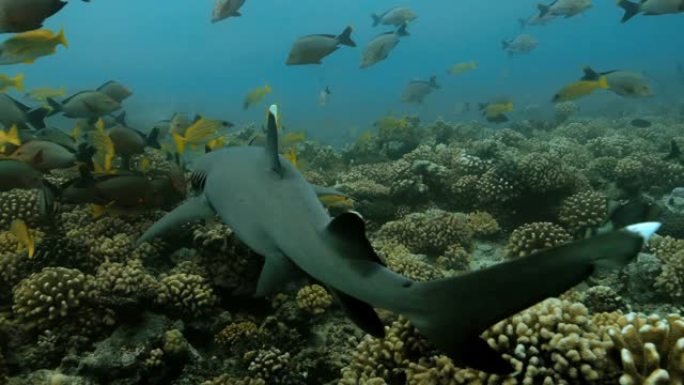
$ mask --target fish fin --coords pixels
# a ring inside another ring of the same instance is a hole
[[[527,26],[527,20],[519,17],[518,22],[520,26],[520,29],[525,29]]]
[[[162,148],[158,140],[159,132],[159,128],[155,126],[147,136],[146,139],[146,144],[147,146],[153,148],[158,149]]]
[[[640,12],[641,5],[638,3],[634,3],[630,1],[626,0],[618,0],[617,5],[621,7],[625,12],[621,20],[621,23],[625,23]]]
[[[35,154],[31,162],[33,164],[39,164],[43,162],[44,158],[43,154],[43,150],[41,149]]]
[[[505,50],[509,47],[510,43],[508,41],[502,40],[501,45],[502,43],[502,49]]]
[[[346,212],[335,217],[328,225],[326,231],[345,248],[344,253],[347,258],[359,259],[376,263],[384,266],[385,265],[381,258],[376,254],[366,235],[366,228],[364,220],[358,213],[352,212]]]
[[[680,159],[682,154],[682,153],[676,141],[675,140],[671,140],[670,147],[670,151],[668,155],[663,159],[667,160],[671,160]]]
[[[126,111],[122,111],[120,114],[114,117],[114,121],[119,124],[125,127],[127,127],[126,120]]]
[[[46,117],[48,117],[51,111],[49,108],[39,107],[34,109],[27,112],[27,118],[28,122],[33,128],[37,129],[41,129],[47,127],[44,121]]]
[[[582,80],[591,81],[595,81],[599,80],[601,75],[588,66],[587,66],[583,68],[584,76],[580,79]]]
[[[367,303],[332,288],[328,287],[333,296],[343,309],[350,320],[362,330],[367,333],[376,338],[385,338],[385,329],[383,324],[373,307]]]
[[[347,26],[345,29],[337,38],[339,44],[346,45],[352,47],[356,47],[356,43],[351,39],[351,34],[353,30],[351,26]]]
[[[18,244],[17,251],[22,251],[24,248],[27,249],[29,258],[33,258],[35,251],[35,242],[33,238],[30,233],[29,229],[25,221],[21,219],[16,219],[12,221],[10,228],[10,232],[16,237]]]
[[[302,277],[303,273],[291,260],[281,253],[277,253],[265,257],[265,263],[259,277],[255,297],[263,297],[274,294],[280,289],[282,289],[285,285]]]
[[[238,11],[236,11],[232,13],[231,16],[235,17],[239,17],[243,15]]]
[[[182,155],[185,152],[186,142],[185,138],[179,134],[174,132],[172,135],[174,142],[175,143],[177,152]]]
[[[276,104],[269,106],[267,121],[267,137],[265,150],[270,161],[271,170],[282,176],[283,171],[278,150],[278,108]]]
[[[63,105],[58,102],[52,98],[48,97],[46,99],[51,110],[49,111],[48,116],[51,116],[63,111]]]
[[[204,195],[202,195],[187,200],[183,203],[167,214],[154,224],[136,241],[136,246],[143,243],[168,234],[173,231],[188,223],[214,217],[216,214]]]
[[[61,28],[58,34],[55,38],[58,43],[59,44],[63,45],[63,46],[68,48],[69,45],[64,32],[64,28]]]
[[[405,314],[418,329],[430,342],[453,358],[456,364],[499,374],[510,373],[512,368],[501,360],[492,361],[493,353],[487,350],[484,343],[474,343],[482,332],[497,322],[513,315],[549,297],[557,296],[589,277],[598,265],[610,264],[624,266],[632,261],[639,253],[645,241],[640,235],[622,230],[582,240],[464,275],[423,283],[415,283],[407,288],[406,298],[421,304],[414,310]],[[474,345],[478,354],[471,353]]]
[[[407,23],[403,23],[396,32],[397,35],[403,37],[410,36],[410,34],[407,30]]]
[[[23,91],[24,89],[24,75],[20,73],[15,76],[12,80],[13,85],[16,90],[19,91]]]
[[[437,82],[437,77],[434,75],[430,77],[429,83],[430,87],[437,89],[441,88],[440,87]]]
[[[373,21],[373,25],[371,26],[375,27],[379,25],[382,19],[381,17],[374,13],[373,14],[372,12],[371,17]]]
[[[18,130],[18,126],[15,124],[13,124],[5,136],[5,140],[7,143],[12,144],[18,147],[21,145],[21,140],[19,136]]]
[[[62,194],[58,187],[46,180],[43,180],[43,183],[39,191],[39,213],[41,217],[49,219],[56,213],[58,206],[56,203],[56,197]]]
[[[539,14],[539,18],[541,18],[548,14],[548,13],[550,10],[550,6],[543,4],[538,4],[538,6],[537,7],[540,13]]]

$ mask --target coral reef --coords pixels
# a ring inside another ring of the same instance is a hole
[[[159,281],[159,288],[156,301],[161,304],[167,306],[170,310],[177,311],[186,316],[191,316],[195,317],[211,311],[216,302],[216,298],[212,289],[209,285],[204,277],[197,275],[180,273],[167,276]]]
[[[524,225],[514,230],[510,236],[506,248],[506,256],[509,258],[515,258],[527,256],[533,253],[564,244],[571,241],[571,236],[561,227],[555,224],[548,222],[537,222]]]
[[[324,287],[315,284],[313,285],[305,286],[297,292],[296,298],[299,309],[304,311],[313,315],[319,315],[325,312],[327,308],[332,305],[333,299]]]
[[[592,191],[583,191],[570,196],[564,200],[559,212],[559,222],[565,226],[571,233],[576,234],[585,229],[599,226],[607,220],[608,213],[607,204],[607,199],[603,194]]]

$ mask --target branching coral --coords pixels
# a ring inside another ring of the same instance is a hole
[[[216,298],[211,287],[202,276],[181,273],[170,275],[162,279],[159,283],[159,290],[157,298],[157,302],[181,313],[186,316],[198,316],[206,313],[212,309],[216,302]]]
[[[298,373],[295,367],[295,363],[291,359],[290,354],[286,352],[284,353],[276,348],[269,348],[246,353],[245,357],[249,362],[247,370],[252,378],[258,378],[263,380],[267,383],[276,385],[283,384],[287,384],[298,377],[302,377],[302,374]]]
[[[506,248],[506,256],[509,258],[515,258],[527,256],[533,253],[557,246],[571,241],[571,236],[561,227],[555,224],[548,222],[534,222],[522,226],[514,230],[510,236]]]
[[[444,277],[442,272],[427,262],[424,256],[412,254],[406,247],[395,242],[377,241],[375,246],[379,256],[384,259],[390,269],[410,279],[420,281],[428,281]]]
[[[670,384],[674,385],[684,383],[684,319],[678,315],[673,315],[663,318],[655,315],[648,317],[634,313],[621,317],[617,322],[617,327],[610,329],[610,336],[614,344],[614,350],[618,353],[619,360],[623,373],[620,378],[620,385],[663,385]]]
[[[309,285],[302,288],[297,292],[297,298],[296,296],[297,304],[299,309],[311,314],[316,315],[322,314],[332,305],[333,299],[324,287],[316,284],[312,285]]]
[[[140,260],[131,260],[125,264],[114,262],[104,262],[98,269],[95,279],[94,284],[101,298],[105,301],[112,304],[119,304],[127,302],[136,302],[154,298],[158,287],[157,281],[150,275],[145,270]]]
[[[34,227],[40,223],[41,219],[40,204],[39,194],[38,190],[29,190],[15,189],[8,191],[0,192],[0,229],[5,230],[9,229],[11,223],[16,219],[21,219],[25,221],[28,226]]]
[[[666,236],[664,237],[654,237],[649,243],[649,248],[658,258],[662,263],[662,269],[661,273],[656,279],[655,288],[667,296],[675,300],[680,301],[684,300],[684,241]]]
[[[486,237],[491,236],[496,234],[500,231],[500,227],[498,223],[494,217],[490,214],[486,212],[482,211],[478,211],[467,214],[467,221],[475,237]]]
[[[565,199],[559,211],[559,221],[572,233],[577,234],[585,229],[601,225],[607,218],[607,200],[605,196],[599,192],[589,191],[582,191],[571,196]]]
[[[571,173],[564,165],[564,163],[552,155],[547,153],[531,153],[526,155],[520,160],[519,167],[523,182],[528,189],[536,193],[545,193],[563,189],[567,187],[573,182]]]
[[[241,322],[231,323],[221,330],[214,338],[215,342],[221,345],[234,349],[240,346],[249,346],[258,339],[261,332],[256,324],[250,321],[243,321]]]

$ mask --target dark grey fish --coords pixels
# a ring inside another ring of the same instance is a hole
[[[401,37],[409,36],[409,34],[406,30],[406,25],[404,24],[396,31],[384,33],[373,38],[363,50],[361,68],[367,68],[377,63],[386,59],[399,42]]]
[[[122,102],[133,94],[129,89],[120,83],[115,81],[108,81],[101,86],[95,90],[105,94],[120,103]]]
[[[51,98],[46,99],[53,110],[50,115],[62,113],[69,118],[98,118],[109,114],[121,108],[121,103],[108,95],[99,91],[82,91],[66,99],[60,103]]]
[[[406,7],[395,7],[379,15],[375,14],[376,13],[371,14],[373,21],[373,27],[380,25],[393,25],[398,27],[402,25],[406,24],[418,18],[414,11]]]
[[[215,6],[212,13],[212,24],[230,17],[237,17],[241,16],[239,10],[244,4],[246,0],[216,0]]]
[[[50,111],[45,108],[37,108],[33,109],[19,102],[6,94],[0,94],[0,121],[5,127],[9,127],[14,124],[29,124],[34,128],[44,128],[45,126],[44,120]]]
[[[68,2],[57,0],[2,0],[0,3],[0,33],[13,33],[24,32],[41,28],[45,19],[46,19],[60,11]]]
[[[23,161],[11,159],[2,159],[0,162],[0,191],[7,191],[13,189],[30,189],[42,187],[43,179],[42,173]]]
[[[422,103],[425,97],[431,93],[435,89],[440,88],[436,81],[436,76],[432,76],[429,80],[414,80],[408,83],[403,93],[402,98],[402,102],[413,103]]]
[[[156,223],[138,240],[138,244],[165,234],[189,222],[219,216],[246,245],[266,259],[258,282],[257,295],[269,295],[305,273],[328,287],[354,323],[373,336],[384,337],[384,327],[374,308],[382,308],[404,316],[434,345],[458,364],[493,373],[506,374],[513,372],[512,366],[478,336],[492,325],[550,296],[559,295],[588,277],[597,265],[623,267],[637,256],[646,239],[660,226],[656,223],[644,224],[580,241],[464,275],[430,282],[416,282],[395,273],[385,266],[367,239],[364,220],[357,214],[349,211],[332,219],[319,200],[316,191],[290,162],[278,155],[277,109],[273,105],[269,111],[266,147],[235,147],[210,153],[198,160],[192,178],[193,184],[201,188],[201,195],[188,200]]]
[[[336,51],[340,45],[344,45],[356,48],[356,44],[351,40],[352,27],[347,27],[339,36],[321,34],[304,36],[296,40],[292,47],[285,64],[292,65],[321,64],[322,59]]]

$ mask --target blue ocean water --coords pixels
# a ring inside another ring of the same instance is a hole
[[[64,28],[70,44],[68,49],[59,48],[59,52],[32,65],[19,65],[7,71],[25,72],[28,87],[65,87],[71,92],[94,88],[111,79],[118,80],[136,92],[125,104],[130,121],[142,129],[177,112],[198,113],[240,124],[263,121],[265,102],[280,102],[288,128],[306,130],[310,136],[338,143],[346,138],[350,128],[368,129],[376,119],[388,113],[415,114],[427,122],[440,116],[450,120],[478,119],[477,113],[459,114],[463,102],[475,103],[506,95],[515,101],[518,118],[525,106],[537,105],[550,110],[552,96],[561,86],[580,77],[582,67],[589,64],[598,70],[625,69],[643,71],[653,80],[658,96],[649,100],[626,100],[614,95],[594,96],[579,103],[583,111],[600,113],[608,108],[674,103],[684,95],[684,84],[676,75],[677,62],[684,62],[682,15],[650,17],[638,16],[626,24],[619,23],[623,12],[611,1],[595,1],[594,7],[583,15],[524,30],[539,39],[539,47],[529,55],[509,57],[501,48],[501,40],[512,38],[522,32],[517,20],[536,13],[535,1],[460,0],[456,1],[371,1],[289,0],[247,1],[241,11],[243,16],[211,24],[212,1],[160,0],[93,0],[90,4],[72,0],[64,9],[45,23],[48,29]],[[371,26],[370,12],[381,12],[399,4],[411,7],[420,16],[409,28],[411,35],[402,40],[387,60],[363,71],[359,68],[363,46],[373,37],[392,28]],[[316,33],[338,34],[348,25],[352,25],[357,48],[342,47],[319,66],[286,67],[285,60],[292,43],[300,36]],[[437,75],[441,89],[429,96],[423,105],[409,105],[399,102],[406,81]],[[249,90],[267,83],[274,89],[260,107],[244,111],[241,102]],[[446,74],[450,65],[471,60],[477,61],[479,69],[456,77]],[[318,106],[319,91],[327,85],[333,91],[327,107]]]

